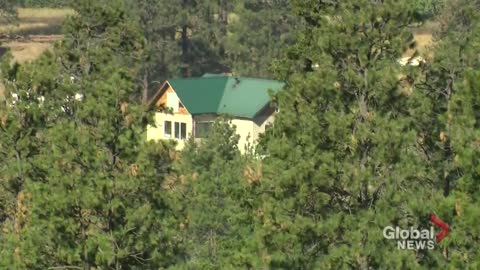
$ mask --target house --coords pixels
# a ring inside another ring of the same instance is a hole
[[[285,85],[280,81],[253,78],[237,77],[215,74],[206,74],[200,77],[166,80],[148,103],[158,109],[155,115],[155,126],[149,126],[147,130],[147,140],[173,139],[177,141],[177,150],[183,149],[186,140],[191,136],[195,138],[204,138],[212,124],[218,116],[223,115],[230,117],[231,121],[240,137],[238,148],[243,151],[246,145],[255,143],[260,134],[264,132],[267,125],[273,122],[275,110],[271,105],[269,91],[277,92]]]

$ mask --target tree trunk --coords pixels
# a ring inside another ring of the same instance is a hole
[[[227,34],[228,20],[227,0],[218,0],[221,2],[219,3],[220,9],[219,13],[220,25],[220,30],[221,36],[219,42],[219,55],[222,59],[225,55],[224,40]]]

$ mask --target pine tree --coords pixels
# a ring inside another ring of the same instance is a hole
[[[33,64],[20,67],[18,64],[10,65],[10,57],[3,60],[1,70],[2,83],[7,87],[0,105],[0,156],[1,163],[0,168],[0,226],[5,232],[18,230],[22,222],[25,210],[22,206],[25,195],[23,191],[25,182],[32,180],[41,172],[36,171],[32,164],[33,157],[39,152],[40,135],[47,120],[40,107],[41,99],[39,92],[46,88],[56,85],[52,74],[56,72],[52,59],[49,55],[45,55]],[[44,72],[48,70],[52,73]]]
[[[167,78],[180,76],[185,77],[200,76],[206,73],[217,73],[232,72],[236,74],[265,77],[272,75],[269,69],[271,64],[282,52],[281,48],[292,43],[294,39],[292,30],[298,23],[291,11],[291,7],[286,1],[249,1],[245,2],[239,1],[213,0],[204,1],[190,0],[179,1],[167,0],[148,0],[134,1],[128,0],[130,8],[138,19],[147,41],[148,56],[145,60],[139,78],[143,83],[145,100]]]
[[[478,219],[479,213],[476,209],[478,201],[478,185],[474,183],[478,177],[476,156],[478,151],[477,146],[478,134],[478,117],[476,112],[478,105],[478,72],[480,65],[477,55],[480,42],[480,32],[478,16],[479,1],[459,1],[449,1],[439,18],[441,28],[436,34],[436,43],[432,62],[425,67],[425,80],[418,85],[418,92],[429,98],[430,112],[427,117],[430,121],[424,121],[424,150],[429,157],[429,164],[435,171],[437,176],[436,185],[443,192],[443,197],[437,211],[441,211],[442,216],[452,227],[452,234],[445,240],[443,254],[445,259],[449,260],[453,266],[462,268],[477,267],[479,263],[477,250],[472,248],[478,241],[478,234],[470,229],[473,221]]]
[[[445,0],[419,0],[421,1],[416,1],[415,6],[415,7],[417,11],[417,15],[421,18],[430,18],[430,19],[439,14],[443,8],[447,1]]]
[[[179,28],[176,21],[179,17],[176,17],[178,5],[178,1],[166,0],[142,0],[140,1],[128,1],[129,8],[132,12],[132,17],[138,18],[140,26],[146,41],[146,48],[145,57],[142,61],[140,71],[138,75],[142,85],[142,99],[145,102],[157,91],[163,81],[172,77],[176,77],[180,75],[180,67],[179,62],[181,53],[178,40],[178,34]]]
[[[272,130],[261,147],[266,150],[265,166],[261,183],[264,191],[260,235],[265,254],[264,261],[269,268],[292,269],[406,269],[438,266],[441,254],[438,250],[429,253],[397,250],[396,242],[384,239],[382,233],[384,226],[417,227],[430,227],[425,217],[433,209],[432,201],[442,196],[434,185],[435,175],[428,167],[416,140],[420,135],[417,120],[425,111],[426,100],[411,91],[418,72],[410,68],[403,68],[396,62],[413,38],[407,28],[415,19],[414,1],[292,1],[293,9],[305,20],[306,26],[300,33],[298,40],[288,53],[289,58],[277,66],[278,73],[287,80],[287,88],[276,98],[280,110]]]
[[[219,16],[219,14],[228,14],[233,5],[231,1],[208,1],[186,0],[182,1],[168,0],[143,0],[139,1],[127,1],[133,16],[138,18],[140,22],[140,27],[145,36],[147,43],[147,52],[139,76],[143,86],[143,99],[147,100],[158,88],[163,81],[169,78],[181,76],[185,77],[202,75],[208,72],[223,72],[228,70],[223,61],[222,50],[226,34],[224,30],[228,22],[223,18],[227,15]]]
[[[5,247],[2,251],[2,268],[13,269],[46,269],[50,267],[93,269],[156,269],[173,265],[182,255],[176,231],[178,225],[174,199],[162,184],[172,168],[171,146],[164,144],[145,143],[143,133],[149,117],[143,106],[135,102],[138,65],[144,51],[143,38],[135,21],[130,20],[129,13],[123,1],[102,1],[84,0],[76,5],[76,14],[66,22],[65,40],[56,46],[53,57],[49,58],[57,69],[51,69],[56,84],[35,89],[45,98],[38,110],[47,119],[44,130],[39,135],[38,150],[30,161],[37,175],[24,183],[26,195],[25,204],[27,211],[25,220],[18,232],[12,232],[5,236]]]
[[[0,2],[0,22],[4,21],[9,22],[16,19],[16,12],[15,7],[16,1],[14,0],[4,0]]]
[[[184,16],[181,38],[183,72],[184,76],[200,76],[207,72],[216,73],[228,72],[230,69],[225,61],[225,40],[227,35],[228,21],[228,17],[234,7],[236,1],[216,0],[201,1],[189,0],[184,0],[182,10],[188,11]]]
[[[254,193],[259,178],[257,165],[247,156],[242,156],[237,148],[238,138],[234,128],[225,120],[219,120],[214,124],[210,133],[205,140],[199,143],[191,140],[188,145],[182,152],[179,170],[185,182],[185,190],[183,196],[188,217],[185,227],[185,233],[189,240],[188,249],[188,259],[184,265],[179,265],[179,269],[232,269],[255,268],[258,264],[255,252],[256,244],[253,232],[253,217],[256,200]]]
[[[443,144],[444,149],[448,149],[452,156],[442,162],[444,169],[439,171],[445,172],[444,184],[448,181],[448,193],[440,206],[444,210],[444,215],[451,225],[452,232],[445,242],[444,256],[454,268],[475,268],[480,266],[479,253],[475,247],[479,242],[479,234],[477,230],[471,230],[476,226],[475,222],[480,218],[478,207],[480,196],[478,180],[480,165],[478,161],[480,137],[479,128],[480,118],[478,114],[478,107],[480,100],[480,96],[478,92],[480,80],[480,74],[477,68],[476,70],[467,70],[463,80],[455,83],[453,95],[449,101],[449,112],[451,116],[449,131],[446,140]]]
[[[300,22],[294,14],[289,1],[243,1],[236,5],[234,11],[230,17],[229,32],[225,40],[226,56],[226,60],[232,69],[233,73],[245,76],[268,77],[272,75],[270,68],[274,61],[281,56],[285,48],[293,44],[295,39],[293,28],[294,29],[300,26]]]

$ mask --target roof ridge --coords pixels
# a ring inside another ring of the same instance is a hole
[[[246,79],[253,80],[270,81],[274,81],[282,83],[281,82],[281,81],[273,79],[261,78],[252,77],[240,76],[230,76],[233,78]]]
[[[224,78],[229,78],[226,76],[213,76],[211,77],[196,77],[180,78],[176,78],[166,79],[166,81],[177,80],[196,80],[194,79],[198,80],[199,79],[204,80]]]
[[[217,111],[220,111],[221,108],[220,108],[223,103],[224,103],[223,101],[225,97],[225,95],[227,91],[227,86],[229,82],[232,78],[231,77],[227,77],[227,80],[225,80],[225,85],[223,87],[222,95],[220,99],[218,104]]]
[[[196,77],[178,78],[174,78],[168,79],[165,81],[176,80],[203,80],[218,79],[222,78],[222,79],[226,78],[227,79],[232,79],[236,78],[241,79],[255,80],[262,81],[272,81],[282,83],[284,82],[274,79],[260,78],[244,76],[224,75],[217,75],[219,76],[200,77]]]

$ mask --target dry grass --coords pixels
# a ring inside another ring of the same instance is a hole
[[[416,34],[415,37],[416,44],[419,49],[425,49],[432,45],[433,43],[433,35],[430,33],[424,33],[420,34]]]
[[[430,33],[422,33],[420,34],[414,34],[415,46],[414,48],[409,49],[403,53],[402,57],[410,57],[417,53],[424,57],[428,57],[427,58],[431,56],[431,51],[430,49],[433,44],[433,35]]]
[[[48,49],[54,41],[60,39],[61,27],[62,23],[66,16],[74,14],[74,11],[70,9],[31,8],[20,8],[18,11],[19,22],[16,24],[10,24],[0,23],[0,33],[6,34],[2,46],[5,49],[10,49],[15,61],[21,63],[35,59]],[[2,48],[0,48],[0,56],[2,53]]]
[[[73,15],[74,11],[70,9],[61,9],[41,8],[22,8],[18,9],[18,15],[21,21],[22,20],[29,20],[33,18],[42,19],[49,19],[47,20],[58,18],[62,19],[69,15]]]
[[[28,62],[37,58],[44,52],[49,49],[54,41],[61,38],[61,26],[65,18],[69,15],[73,15],[74,11],[70,9],[29,8],[21,8],[16,11],[18,11],[19,22],[15,24],[9,24],[0,21],[0,39],[3,34],[4,39],[0,48],[0,57],[8,48],[13,56],[13,61],[20,63]],[[0,82],[0,99],[3,95],[4,87]]]
[[[3,44],[6,48],[9,48],[15,62],[22,63],[33,60],[39,57],[40,55],[51,47],[51,43],[31,42],[22,42],[14,41]]]
[[[70,9],[66,9],[30,8],[22,8],[18,10],[19,23],[13,24],[0,23],[0,33],[23,36],[28,35],[38,35],[59,34],[63,20],[69,15],[74,14],[74,11]]]
[[[406,51],[403,55],[403,57],[410,57],[416,52],[423,57],[429,59],[427,58],[433,57],[432,51],[432,47],[434,43],[433,33],[437,30],[439,26],[438,22],[434,21],[428,21],[420,25],[412,28],[411,30],[413,34],[415,42],[415,47]]]
[[[47,23],[42,23],[38,22],[36,23],[22,23],[15,25],[10,24],[8,25],[0,25],[0,33],[15,34],[21,33],[29,30],[43,28],[47,27],[50,25]]]

